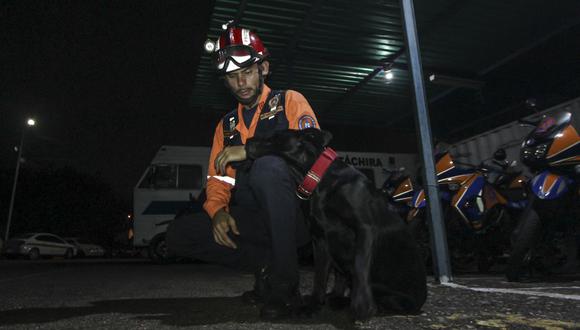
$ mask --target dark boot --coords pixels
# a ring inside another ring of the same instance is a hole
[[[292,316],[298,314],[299,310],[302,305],[302,298],[298,289],[298,284],[276,283],[278,284],[271,283],[271,290],[260,312],[261,318],[267,320],[277,320],[287,318]]]
[[[253,290],[244,292],[241,297],[245,303],[254,305],[259,304],[264,302],[270,290],[268,280],[269,274],[269,270],[267,265],[259,270],[254,274],[255,278],[255,281]]]

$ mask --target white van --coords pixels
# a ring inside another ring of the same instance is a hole
[[[185,209],[202,210],[201,202],[197,202],[197,198],[205,185],[210,152],[210,147],[162,146],[153,159],[134,189],[133,212],[133,245],[138,248],[148,248],[149,255],[153,260],[161,261],[165,256],[165,234],[168,223],[175,218],[176,214]],[[348,152],[338,151],[339,157],[345,162],[359,169],[380,188],[386,178],[386,174],[382,169],[393,169],[403,167],[411,171],[415,170],[418,159],[416,154],[399,154]]]
[[[188,208],[197,208],[201,209],[201,205],[195,201],[205,185],[210,148],[206,147],[162,146],[157,153],[135,187],[133,197],[133,245],[138,248],[145,247],[149,248],[149,255],[152,259],[157,260],[165,256],[165,234],[168,223],[175,218],[176,213]]]
[[[406,154],[376,153],[364,152],[338,151],[339,158],[346,163],[353,166],[362,172],[372,181],[374,181],[376,187],[381,188],[388,175],[383,169],[392,170],[403,168],[409,173],[415,173],[418,163],[420,160],[417,154]]]

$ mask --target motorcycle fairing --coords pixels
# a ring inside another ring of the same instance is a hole
[[[446,153],[442,158],[437,161],[436,166],[437,177],[438,183],[445,184],[449,184],[453,183],[462,184],[473,172],[472,170],[459,168],[455,167],[454,161],[452,159],[450,154]]]
[[[422,189],[418,191],[415,191],[410,202],[412,208],[418,209],[423,208],[426,206],[426,200],[425,193],[424,189]]]
[[[546,158],[551,166],[555,166],[575,164],[580,164],[580,136],[572,125],[567,125],[562,131],[555,135],[554,140],[547,153]]]
[[[540,173],[533,178],[531,184],[532,192],[539,198],[545,200],[553,200],[558,198],[564,195],[568,190],[568,185],[566,177],[552,173],[546,170]]]
[[[393,200],[397,202],[407,201],[412,199],[413,198],[414,188],[410,178],[406,178],[398,185],[393,194]]]
[[[528,179],[526,176],[522,175],[519,175],[511,181],[510,182],[508,186],[509,189],[516,189],[523,188],[527,183]]]
[[[457,193],[452,197],[452,205],[466,222],[469,224],[474,220],[478,221],[485,210],[483,189],[485,182],[484,176],[478,175],[472,175],[461,187]]]

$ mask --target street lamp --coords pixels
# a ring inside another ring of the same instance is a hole
[[[18,149],[18,155],[17,159],[13,185],[8,215],[6,228],[5,233],[5,241],[8,241],[9,237],[10,228],[14,202],[15,198],[15,194],[18,180],[20,166],[24,141],[25,134],[27,130],[27,127],[25,127],[22,132],[20,142]],[[35,126],[36,123],[34,119],[30,118],[27,121],[27,126],[30,127]]]

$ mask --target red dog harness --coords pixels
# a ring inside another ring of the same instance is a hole
[[[326,148],[322,154],[321,154],[308,172],[303,181],[297,188],[296,194],[300,199],[305,200],[309,199],[312,193],[320,181],[326,171],[332,162],[337,158],[337,154],[334,150],[330,148]]]

